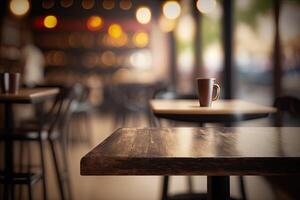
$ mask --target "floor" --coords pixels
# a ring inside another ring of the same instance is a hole
[[[74,200],[142,200],[156,200],[160,199],[161,185],[162,177],[156,176],[80,176],[80,160],[87,152],[106,138],[117,128],[114,123],[112,115],[107,114],[93,114],[93,115],[90,121],[92,129],[91,136],[91,144],[73,141],[70,146],[69,153],[69,160],[71,168],[71,175]],[[269,186],[264,180],[263,178],[254,176],[245,176],[246,184],[246,190],[248,195],[248,199],[258,200],[261,199],[274,199],[274,197]],[[53,171],[53,164],[51,163],[49,151],[47,154],[47,170],[49,199],[59,199],[58,192]],[[186,177],[181,176],[171,177],[170,186],[170,193],[173,194],[187,191],[187,182]],[[194,188],[195,191],[206,191],[206,181],[205,177],[194,176],[193,178]],[[126,122],[126,127],[141,127],[146,126],[145,121],[142,116]],[[231,195],[238,198],[240,197],[237,182],[237,177],[231,177]],[[77,139],[84,140],[85,135],[79,135],[79,130],[78,126],[74,126],[71,130],[72,133]],[[41,199],[41,188],[39,183],[35,188],[35,199]],[[28,191],[24,190],[22,199],[26,199]],[[253,125],[253,123],[246,123],[241,125],[249,126]],[[264,122],[257,121],[255,124],[264,123]],[[32,152],[38,156],[36,151]]]

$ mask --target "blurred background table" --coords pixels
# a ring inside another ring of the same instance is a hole
[[[150,101],[150,105],[153,112],[156,117],[160,118],[164,118],[172,120],[187,122],[212,123],[229,123],[241,121],[266,117],[271,114],[276,112],[276,108],[257,104],[241,100],[233,99],[235,100],[218,100],[213,102],[211,107],[199,107],[199,100],[190,100],[176,99],[170,100],[156,99]]]
[[[33,104],[40,103],[53,98],[59,93],[59,89],[55,88],[33,88],[31,89],[20,89],[17,94],[0,94],[0,103],[4,105],[4,134],[9,135],[12,131],[14,127],[12,104]],[[5,175],[4,179],[5,185],[5,190],[4,188],[5,195],[5,199],[12,199],[14,191],[12,183],[13,167],[13,145],[12,140],[8,137],[5,142],[5,169],[4,167]]]

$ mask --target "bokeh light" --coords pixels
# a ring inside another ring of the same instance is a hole
[[[166,18],[170,19],[174,19],[178,18],[181,12],[181,8],[178,2],[176,1],[167,1],[163,6],[163,13],[166,17]]]
[[[138,32],[134,34],[133,38],[133,42],[136,47],[142,48],[148,45],[149,41],[149,38],[148,33],[141,31],[142,32]]]
[[[87,24],[87,28],[91,31],[96,31],[101,29],[103,25],[103,21],[101,17],[97,16],[92,16],[88,18],[87,22],[86,26]]]
[[[72,7],[73,1],[74,0],[61,0],[60,3],[61,7],[66,8],[70,7],[71,5]]]
[[[115,54],[113,53],[115,52],[109,51],[104,51],[106,52],[102,52],[104,53],[102,54],[100,59],[103,64],[107,66],[113,66],[116,62],[116,58],[117,58]]]
[[[95,3],[95,1],[93,0],[83,0],[82,3],[82,7],[85,9],[92,9],[94,7]]]
[[[111,38],[114,39],[110,42],[112,42],[112,46],[119,47],[126,45],[128,41],[128,37],[126,33],[124,31],[121,36],[122,37],[116,38]]]
[[[30,5],[28,1],[29,0],[12,0],[9,5],[9,7],[11,11],[14,15],[21,16],[25,15],[29,10],[30,9]]]
[[[118,24],[111,24],[108,29],[108,34],[113,38],[119,38],[121,37],[123,32],[122,27]]]
[[[81,44],[81,36],[80,34],[75,32],[76,33],[71,33],[68,38],[68,43],[71,47],[76,48],[78,48]]]
[[[56,16],[52,15],[49,15],[45,17],[43,22],[45,27],[51,29],[56,27],[57,25],[57,20]]]
[[[125,10],[129,10],[132,6],[132,4],[131,0],[121,0],[119,4],[121,9]]]
[[[133,67],[140,69],[149,69],[151,67],[152,63],[152,55],[150,51],[151,50],[144,49],[146,50],[141,50],[133,53],[130,57],[130,63],[131,63]]]
[[[209,13],[213,11],[216,6],[216,0],[198,0],[196,5],[198,10],[203,13]]]
[[[175,33],[178,39],[179,39],[184,42],[190,42],[193,40],[195,33],[195,23],[192,16],[190,15],[186,15],[180,18],[176,27],[176,31]]]
[[[115,1],[113,0],[104,0],[102,4],[103,8],[107,10],[110,10],[114,8],[115,6]]]
[[[166,18],[164,15],[161,15],[158,22],[159,27],[161,31],[166,32],[170,32],[174,30],[176,25],[176,20]]]
[[[145,7],[141,7],[137,9],[136,14],[136,18],[138,22],[142,24],[146,24],[150,22],[151,18],[151,12],[149,8],[144,6]]]

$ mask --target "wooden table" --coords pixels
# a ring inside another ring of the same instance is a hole
[[[215,123],[219,123],[236,122],[246,120],[261,118],[268,116],[268,114],[275,113],[277,108],[272,107],[264,106],[249,102],[241,100],[218,100],[213,102],[211,107],[199,107],[199,100],[166,100],[158,99],[156,100],[151,100],[150,105],[153,112],[156,117],[169,119],[178,121],[207,123],[210,122]]]
[[[53,98],[59,93],[59,89],[55,88],[35,88],[33,89],[22,89],[16,94],[6,94],[0,93],[0,103],[4,104],[4,134],[8,135],[12,133],[14,126],[13,119],[13,115],[12,104],[32,104],[41,103],[49,99]],[[11,199],[13,191],[12,179],[13,169],[13,141],[8,137],[5,141],[5,178],[4,193],[5,199]]]
[[[300,174],[300,128],[296,127],[290,128],[260,127],[233,127],[231,128],[146,128],[142,129],[132,128],[119,129],[110,136],[81,159],[81,175],[208,175],[208,191],[210,199],[229,199],[229,175],[285,175]]]

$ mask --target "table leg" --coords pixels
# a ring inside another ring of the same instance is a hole
[[[4,199],[12,199],[13,197],[13,193],[14,191],[12,182],[13,176],[13,143],[11,138],[7,136],[4,143],[5,147],[5,166],[4,185]],[[5,103],[4,106],[4,133],[6,136],[10,135],[12,130],[13,124],[12,106],[13,105],[9,103]]]
[[[208,176],[207,185],[208,195],[208,199],[211,200],[229,200],[230,198],[230,177],[228,176]]]

